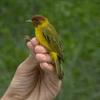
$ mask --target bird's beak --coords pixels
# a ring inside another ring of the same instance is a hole
[[[32,20],[29,19],[24,22],[32,23]]]

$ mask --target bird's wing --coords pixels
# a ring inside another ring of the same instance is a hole
[[[43,30],[43,34],[49,45],[54,52],[58,52],[57,53],[60,61],[61,59],[63,62],[63,45],[59,36],[58,35],[60,34],[53,33],[55,32],[51,30],[53,29],[48,28],[44,28]]]

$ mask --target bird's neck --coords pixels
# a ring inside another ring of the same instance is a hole
[[[49,21],[46,21],[44,22],[40,25],[37,26],[37,28],[43,28],[47,27],[49,23],[47,22]]]
[[[40,25],[38,25],[35,29],[36,32],[39,32],[37,31],[42,32],[43,28],[48,27],[49,23],[50,22],[46,21]]]

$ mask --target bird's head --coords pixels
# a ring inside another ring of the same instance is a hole
[[[28,22],[32,22],[33,26],[36,27],[39,25],[42,25],[47,22],[47,18],[43,16],[40,15],[36,15],[31,18],[33,19],[26,21]]]

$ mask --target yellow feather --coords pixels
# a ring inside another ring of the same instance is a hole
[[[47,48],[47,49],[51,51],[51,47],[50,49],[49,45],[43,35],[42,31],[40,27],[37,27],[35,30],[35,34],[37,39],[40,43],[42,45]]]

